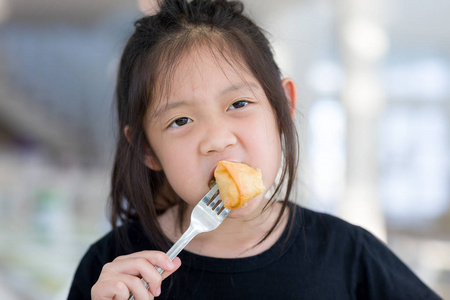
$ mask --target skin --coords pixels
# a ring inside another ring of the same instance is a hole
[[[146,114],[144,127],[147,139],[155,155],[147,155],[145,162],[148,167],[154,170],[164,170],[168,180],[173,189],[188,205],[182,231],[177,225],[178,216],[176,207],[169,210],[160,217],[159,221],[166,234],[172,241],[176,241],[189,226],[190,214],[193,208],[209,189],[208,184],[219,161],[224,160],[244,163],[252,167],[261,169],[265,187],[271,187],[274,183],[281,163],[281,149],[280,134],[274,112],[261,86],[243,65],[226,62],[220,53],[213,55],[210,48],[200,47],[185,56],[177,68],[172,79],[170,92],[157,96],[162,101],[156,101]],[[189,243],[185,250],[202,255],[225,258],[233,258],[255,255],[264,251],[272,246],[280,236],[286,224],[285,217],[273,233],[262,243],[254,247],[273,225],[280,208],[278,204],[271,205],[269,209],[262,211],[267,201],[263,193],[250,201],[247,206],[232,211],[220,227],[212,232],[200,234]],[[120,257],[105,265],[98,281],[92,289],[92,299],[128,299],[130,290],[138,300],[149,299],[159,295],[162,280],[178,269],[181,263],[177,257],[172,263],[164,253],[157,251],[144,251]],[[282,83],[287,97],[295,105],[295,86],[291,79],[284,79]],[[150,285],[149,293],[145,288],[138,276],[142,276]],[[165,270],[161,277],[154,266],[159,266]]]

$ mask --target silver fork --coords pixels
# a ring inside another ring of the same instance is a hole
[[[215,229],[220,225],[230,212],[230,209],[225,208],[218,192],[217,183],[202,199],[194,208],[192,213],[189,227],[170,249],[166,254],[172,260],[176,257],[195,236],[201,233],[211,231]],[[149,289],[148,283],[142,278],[141,280],[147,289]],[[161,274],[165,271],[158,267],[156,267],[160,274]],[[134,295],[131,294],[129,300],[134,300]]]

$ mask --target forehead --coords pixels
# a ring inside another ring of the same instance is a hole
[[[221,86],[224,87],[228,85],[237,85],[241,83],[246,83],[250,86],[259,85],[259,83],[250,71],[245,61],[238,55],[232,55],[230,50],[226,49],[218,49],[210,45],[202,45],[193,48],[177,57],[175,61],[170,62],[166,65],[161,67],[160,75],[156,84],[157,88],[154,95],[155,104],[159,105],[162,100],[171,98],[189,91],[194,91],[200,89],[216,88]]]

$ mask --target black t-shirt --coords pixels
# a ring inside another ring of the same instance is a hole
[[[412,273],[382,242],[365,230],[332,216],[291,205],[292,229],[288,226],[277,242],[268,250],[258,255],[245,258],[225,259],[206,257],[183,251],[179,255],[182,265],[176,272],[163,281],[161,299],[207,300],[216,299],[223,300],[282,299],[402,299],[408,300],[417,299],[441,299]],[[118,256],[136,251],[155,250],[155,246],[146,238],[139,223],[135,222],[127,225],[124,229],[128,231],[134,249],[130,252],[119,245],[115,234],[111,232],[91,246],[83,258],[76,272],[70,291],[68,300],[90,299],[90,291],[93,284],[97,281],[103,265]]]

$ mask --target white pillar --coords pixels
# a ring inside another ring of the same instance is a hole
[[[378,120],[385,103],[385,96],[380,82],[379,69],[387,50],[388,40],[383,26],[384,22],[386,0],[339,0],[339,37],[341,53],[346,77],[346,83],[342,95],[342,101],[346,110],[347,120],[347,145],[346,186],[343,198],[339,205],[338,214],[343,218],[355,224],[360,225],[373,233],[381,239],[386,241],[386,232],[382,210],[378,192],[378,156],[377,152],[378,132]]]

